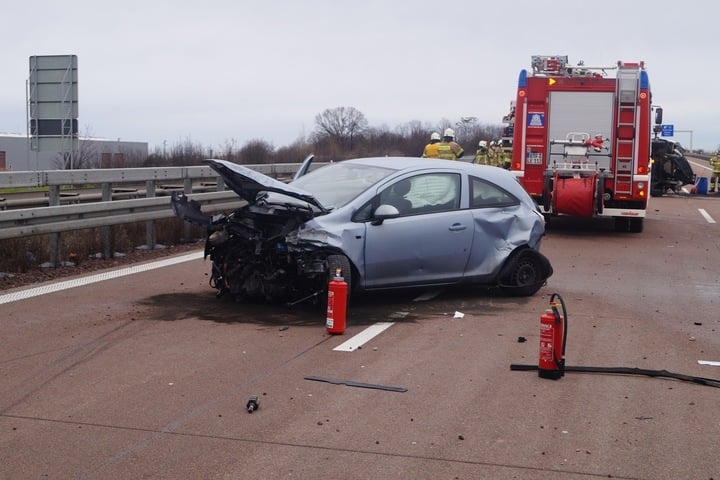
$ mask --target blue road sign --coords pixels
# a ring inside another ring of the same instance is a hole
[[[674,134],[674,125],[670,124],[663,124],[661,127],[661,136],[666,137],[672,137]]]

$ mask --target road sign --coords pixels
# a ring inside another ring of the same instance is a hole
[[[661,132],[661,136],[666,137],[672,137],[674,134],[674,125],[670,124],[663,124],[662,127]]]

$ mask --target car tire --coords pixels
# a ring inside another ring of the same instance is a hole
[[[507,294],[518,297],[534,295],[545,283],[547,277],[546,272],[546,267],[538,254],[528,250],[520,253],[516,259],[512,259],[513,263],[510,272],[504,280],[502,288]]]

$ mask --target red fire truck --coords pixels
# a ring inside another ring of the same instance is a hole
[[[532,72],[523,69],[519,76],[514,119],[512,170],[546,216],[567,215],[579,217],[614,217],[617,231],[642,232],[650,191],[650,148],[652,131],[651,120],[652,112],[649,80],[643,62],[633,63],[618,62],[615,66],[603,67],[586,66],[582,62],[575,66],[569,66],[567,56],[532,56]],[[654,123],[661,123],[661,117],[657,115]]]

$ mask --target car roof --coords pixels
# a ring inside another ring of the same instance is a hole
[[[369,157],[346,160],[342,162],[357,164],[393,168],[399,171],[414,171],[418,169],[447,169],[449,168],[482,178],[497,184],[517,195],[525,191],[512,173],[505,169],[493,166],[475,164],[467,161],[416,157]]]

